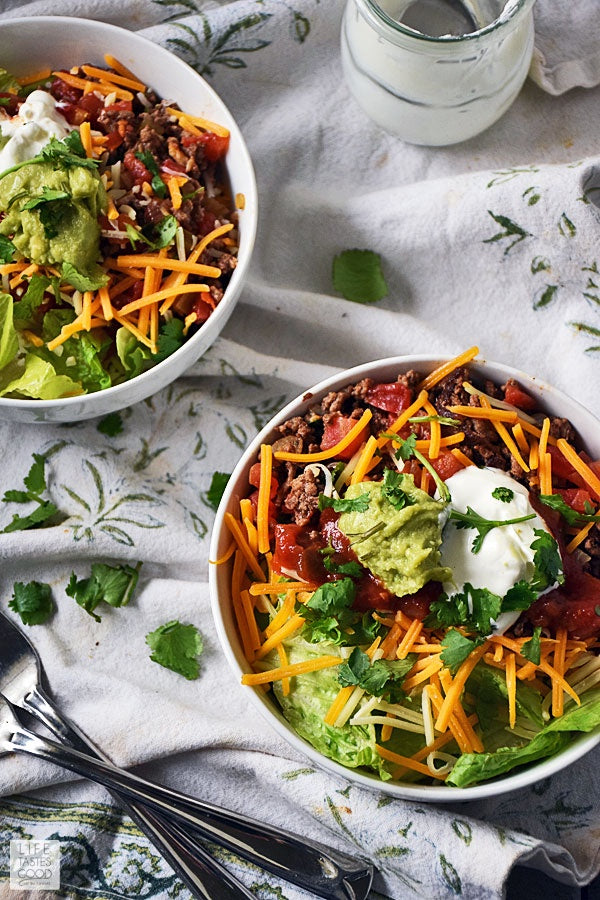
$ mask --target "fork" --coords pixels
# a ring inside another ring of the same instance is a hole
[[[262,868],[319,896],[336,900],[367,900],[373,876],[373,867],[360,860],[293,834],[136,777],[111,765],[78,729],[60,713],[43,689],[44,673],[37,651],[18,627],[0,612],[0,690],[7,699],[0,707],[4,720],[1,737],[4,749],[32,753],[99,782],[117,792],[121,806],[125,794],[131,803],[124,807],[172,865],[172,843],[176,846],[175,861],[183,864],[183,875],[176,869],[194,895],[210,900],[227,900],[253,896],[186,833],[190,828],[204,838],[222,845]],[[23,729],[15,715],[16,705],[35,717],[63,742],[63,746],[43,739]]]

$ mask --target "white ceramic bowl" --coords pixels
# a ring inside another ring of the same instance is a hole
[[[163,98],[175,101],[186,111],[212,120],[227,127],[232,135],[226,163],[232,195],[244,194],[246,207],[239,211],[240,242],[238,263],[220,303],[208,319],[180,349],[150,370],[120,385],[87,395],[50,401],[0,398],[0,418],[22,422],[69,422],[103,415],[138,402],[160,390],[179,376],[205,352],[220,333],[233,311],[249,264],[255,237],[257,217],[257,189],[252,163],[242,135],[229,110],[208,83],[184,62],[163,48],[136,34],[115,26],[91,20],[68,17],[40,16],[28,18],[18,18],[0,22],[0,65],[17,75],[32,74],[44,67],[67,68],[83,63],[104,65],[104,54],[108,52],[128,67]]]
[[[454,802],[486,798],[530,785],[568,766],[600,743],[600,732],[576,737],[568,747],[557,755],[492,781],[465,788],[384,782],[364,770],[348,768],[322,755],[292,729],[275,702],[258,688],[239,685],[248,698],[278,733],[300,752],[304,753],[314,764],[347,781],[400,798],[426,802]],[[385,359],[351,368],[320,383],[304,392],[285,407],[267,424],[247,448],[232,474],[218,510],[212,535],[210,559],[214,560],[223,555],[232,538],[223,520],[226,512],[238,513],[239,499],[247,494],[249,469],[257,460],[261,444],[270,442],[276,438],[275,427],[295,415],[303,415],[307,409],[326,394],[368,377],[380,382],[395,381],[398,375],[412,369],[428,374],[445,360],[421,356],[406,356]],[[479,357],[471,364],[472,370],[501,384],[511,376],[534,396],[539,398],[548,413],[568,418],[577,430],[584,445],[595,458],[600,457],[600,423],[580,404],[556,389],[520,371]],[[210,567],[210,582],[212,609],[221,645],[237,680],[245,673],[252,671],[246,660],[236,627],[230,592],[231,564]]]

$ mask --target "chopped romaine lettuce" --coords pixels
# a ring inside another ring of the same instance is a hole
[[[347,767],[354,768],[363,766],[375,770],[382,780],[389,780],[390,776],[385,762],[376,752],[376,735],[374,726],[345,725],[339,728],[324,723],[324,717],[341,688],[337,678],[337,667],[295,676],[291,681],[289,695],[283,696],[281,682],[274,682],[274,692],[285,717],[296,732],[320,752]],[[289,662],[294,663],[324,655],[337,654],[337,649],[334,645],[323,642],[317,645],[308,643],[299,636],[285,641]],[[278,656],[274,654],[265,659],[275,667],[279,665]]]
[[[554,719],[524,746],[501,747],[493,752],[474,754],[461,754],[446,783],[459,787],[465,787],[506,773],[516,767],[553,755],[571,742],[571,732],[589,732],[600,726],[600,689],[595,689],[582,696],[580,707],[572,703],[561,717]]]

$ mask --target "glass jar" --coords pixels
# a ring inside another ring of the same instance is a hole
[[[461,0],[349,0],[343,18],[341,38],[342,63],[348,86],[360,106],[377,124],[408,142],[432,146],[448,145],[468,139],[489,127],[508,109],[521,89],[530,65],[534,37],[532,0],[470,0],[468,10]],[[476,27],[468,33],[427,34],[415,29],[415,20],[423,28],[426,13],[445,8],[447,12],[429,20],[430,30],[436,25],[442,30],[455,22],[457,27]],[[489,21],[479,15],[483,7]],[[497,17],[489,18],[495,8]]]

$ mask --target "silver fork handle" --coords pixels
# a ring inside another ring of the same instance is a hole
[[[266,870],[313,893],[331,900],[365,900],[369,893],[374,869],[361,860],[233,812],[147,781],[105,762],[90,759],[88,741],[60,716],[44,693],[39,690],[29,694],[24,705],[63,739],[78,745],[76,750],[44,740],[21,729],[13,735],[12,744],[14,749],[32,753],[99,782],[138,803],[148,806],[162,817],[173,819],[194,830],[207,839],[222,845]],[[83,747],[84,753],[77,751]]]
[[[179,828],[172,824],[154,816],[145,808],[126,801],[121,793],[117,792],[115,798],[128,815],[148,838],[194,896],[206,900],[254,900],[254,896],[206,851],[198,842],[194,841]],[[51,701],[40,688],[36,688],[25,699],[22,708],[40,720],[63,741],[67,742],[81,752],[108,761],[76,727],[61,717]]]

